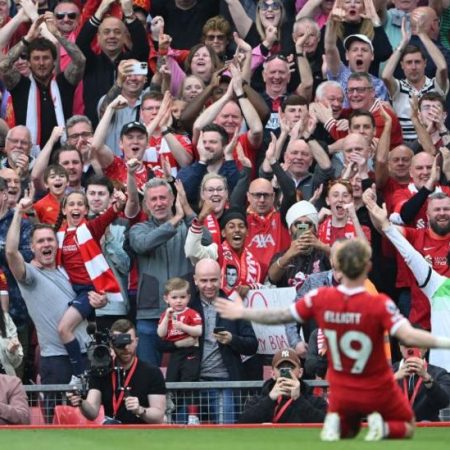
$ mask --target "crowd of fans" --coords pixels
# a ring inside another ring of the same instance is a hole
[[[7,374],[46,384],[79,383],[86,369],[87,322],[95,321],[99,330],[131,331],[131,353],[144,363],[159,367],[164,353],[170,354],[167,381],[261,380],[264,361],[257,353],[258,342],[250,323],[219,318],[212,305],[217,297],[246,296],[250,289],[294,287],[300,296],[319,286],[339,285],[341,275],[333,267],[333,251],[341,240],[359,237],[371,244],[374,261],[366,289],[389,294],[405,316],[418,326],[450,337],[450,297],[440,283],[440,296],[426,290],[430,275],[421,280],[408,266],[408,259],[370,211],[373,202],[383,205],[391,222],[444,281],[450,276],[450,117],[448,112],[450,3],[445,0],[91,0],[13,0],[0,0],[1,167],[0,172],[0,360]],[[291,396],[288,417],[295,421],[322,421],[325,407],[295,378],[325,378],[327,345],[322,331],[312,322],[301,328],[287,324],[286,332],[291,350],[287,357],[273,360],[274,377],[241,420],[290,420],[271,412],[279,397]],[[437,411],[450,402],[449,357],[434,352],[428,365],[424,348],[413,354],[386,343],[387,354],[397,361],[395,376],[412,402],[418,402],[418,420],[437,420]],[[112,404],[114,417],[122,405],[128,410],[123,421],[161,422],[165,407],[163,380],[155,390]],[[87,417],[94,417],[103,398],[91,393],[85,401],[75,398]],[[236,421],[232,391],[225,390],[225,423]],[[293,406],[310,403],[314,419],[302,419]],[[287,360],[292,379],[280,376],[279,363]],[[125,370],[131,370],[124,349],[117,358]]]

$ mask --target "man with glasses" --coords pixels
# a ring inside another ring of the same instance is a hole
[[[355,34],[347,36],[344,40],[344,47],[346,51],[346,58],[348,62],[348,67],[343,63],[336,43],[338,38],[337,34],[337,30],[340,23],[336,19],[331,17],[326,26],[324,43],[325,47],[325,58],[327,66],[327,78],[338,82],[343,86],[347,85],[349,78],[352,73],[368,73],[371,64],[374,59],[374,49],[371,41],[365,34]],[[389,94],[382,80],[370,74],[370,80],[375,92],[375,97],[385,101],[389,101]],[[348,107],[349,101],[347,96],[343,107]]]
[[[289,244],[289,236],[284,217],[287,210],[295,200],[294,196],[286,196],[279,211],[275,207],[275,194],[271,182],[263,178],[258,178],[251,182],[247,196],[249,206],[247,214],[248,232],[246,240],[246,246],[255,256],[261,265],[262,279],[265,280],[270,262],[274,254],[286,250]]]
[[[10,129],[6,135],[4,152],[6,153],[6,159],[2,161],[2,167],[13,169],[25,183],[29,181],[29,173],[31,169],[33,160],[30,154],[32,145],[30,132],[26,126],[20,125]]]
[[[343,110],[342,117],[348,117],[354,110],[364,110],[370,112],[374,118],[376,131],[375,132],[375,137],[380,138],[384,129],[385,121],[385,113],[391,117],[392,123],[390,138],[391,149],[403,143],[403,139],[401,127],[398,118],[392,109],[387,106],[383,106],[376,97],[376,92],[372,83],[373,77],[367,73],[362,72],[360,73],[352,73],[348,78],[348,82],[346,92],[348,101],[350,107]],[[348,134],[348,130],[340,131],[336,119],[322,117],[318,114],[318,119],[324,123],[326,129],[333,139],[337,140],[344,137]]]

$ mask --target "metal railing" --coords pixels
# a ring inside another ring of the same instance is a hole
[[[236,423],[248,399],[259,394],[263,381],[238,381],[166,383],[167,393],[166,424],[195,424],[199,423],[226,424]],[[58,423],[58,417],[55,418],[55,406],[60,405],[70,405],[65,394],[74,391],[74,386],[68,385],[25,385],[25,389],[28,395],[32,418],[32,423],[39,425]],[[326,396],[327,381],[307,380],[306,383],[314,387],[321,388]]]

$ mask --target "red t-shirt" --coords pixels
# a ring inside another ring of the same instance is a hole
[[[199,313],[194,310],[190,308],[187,308],[183,311],[174,313],[176,316],[176,320],[190,326],[202,325],[202,319]],[[173,316],[169,318],[168,325],[167,334],[164,340],[173,342],[181,340],[190,336],[189,334],[182,331],[178,330],[173,327]],[[160,324],[166,314],[166,311],[162,313],[159,322]]]
[[[364,390],[377,389],[385,383],[391,382],[393,375],[391,368],[387,362],[384,347],[384,334],[386,329],[392,335],[405,320],[392,300],[383,294],[371,295],[363,288],[348,289],[343,286],[321,288],[310,292],[303,298],[292,305],[291,310],[294,316],[302,322],[314,318],[323,331],[327,341],[328,370],[327,375],[331,389],[342,387],[348,389],[354,389],[356,396],[360,387],[364,387]]]
[[[450,277],[450,269],[447,263],[447,258],[450,248],[450,234],[443,237],[436,234],[430,229],[416,229],[404,227],[403,232],[404,236],[416,250],[418,250],[431,265],[434,270],[443,276]],[[419,288],[409,268],[405,267],[412,282],[410,283],[411,289],[411,309],[409,319],[413,324],[420,324],[423,328],[431,330],[430,315],[430,305],[429,301]]]
[[[251,212],[247,214],[248,232],[245,245],[251,252],[259,262],[261,267],[261,280],[265,279],[271,261],[274,255],[278,253],[283,252],[289,248],[290,244],[290,236],[288,230],[282,223],[280,214],[277,210],[270,213],[263,217]]]
[[[57,220],[60,210],[60,204],[59,200],[50,193],[49,193],[33,205],[33,206],[40,223],[55,224]]]

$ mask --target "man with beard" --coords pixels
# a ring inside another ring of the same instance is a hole
[[[197,148],[199,160],[190,165],[181,169],[178,174],[177,178],[181,180],[185,188],[188,200],[190,204],[195,204],[198,194],[200,183],[204,176],[208,173],[217,173],[227,179],[229,192],[233,190],[239,178],[239,174],[235,160],[233,158],[233,149],[235,142],[233,139],[227,146],[228,138],[227,132],[222,126],[215,124],[210,124],[203,127],[198,140]]]
[[[412,244],[415,249],[421,253],[430,264],[433,269],[439,274],[448,277],[450,276],[450,270],[447,259],[450,243],[450,197],[446,194],[442,192],[435,192],[428,197],[426,212],[428,227],[422,228],[398,227],[406,239]],[[430,329],[430,306],[429,302],[416,283],[410,283],[411,287],[411,310],[409,316],[410,322],[419,324],[426,329]]]

